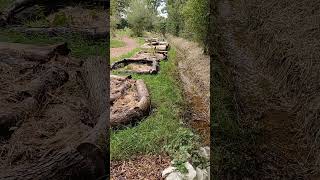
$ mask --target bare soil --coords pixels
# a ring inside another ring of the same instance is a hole
[[[168,156],[164,155],[142,155],[140,156],[134,157],[130,160],[120,161],[112,161],[111,164],[111,180],[124,180],[128,179],[137,180],[158,180],[162,179],[161,176],[162,171],[169,166],[170,166],[170,159]]]

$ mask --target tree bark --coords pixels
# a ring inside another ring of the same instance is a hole
[[[46,62],[48,61],[56,55],[68,55],[70,51],[71,50],[67,47],[67,43],[61,43],[53,45],[47,45],[43,46],[27,44],[11,43],[4,42],[0,42],[0,55],[8,55],[14,57],[21,57],[27,60],[33,61]]]
[[[38,107],[45,99],[45,93],[53,90],[59,87],[65,83],[68,79],[68,75],[65,71],[60,69],[52,68],[41,76],[31,81],[26,89],[21,91],[17,93],[16,97],[21,101],[17,106],[11,107],[3,112],[0,112],[0,129],[4,130],[5,129],[9,129],[14,126],[26,117],[26,115],[31,113],[35,111]]]
[[[151,102],[147,87],[146,87],[145,83],[141,80],[137,80],[136,84],[137,88],[137,92],[139,99],[139,101],[136,106],[130,109],[124,113],[118,114],[111,114],[111,120],[110,118],[111,127],[119,127],[119,126],[128,124],[136,121],[137,120],[142,118],[148,112],[150,108]]]

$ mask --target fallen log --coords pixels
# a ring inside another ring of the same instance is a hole
[[[37,35],[45,35],[50,37],[63,36],[71,35],[75,34],[76,35],[80,35],[85,38],[94,40],[107,39],[109,36],[109,32],[108,30],[104,31],[97,31],[96,28],[84,28],[64,27],[42,27],[30,28],[20,27],[16,27],[14,28],[10,28],[14,31],[22,33],[30,36]]]
[[[111,127],[120,127],[120,126],[132,123],[140,119],[148,113],[150,109],[151,102],[147,87],[146,87],[145,83],[141,80],[137,80],[136,83],[138,98],[139,96],[139,101],[136,106],[130,109],[124,113],[118,114],[111,114],[111,118],[110,121]]]
[[[106,111],[100,115],[98,122],[94,128],[90,131],[86,137],[76,148],[68,147],[49,156],[47,156],[36,162],[30,165],[23,165],[10,169],[4,169],[0,170],[0,179],[7,180],[40,180],[44,179],[61,180],[67,180],[71,179],[78,180],[93,180],[105,178],[107,177],[107,167],[108,162],[107,151],[107,119],[109,115]]]
[[[67,147],[64,149],[49,156],[44,157],[29,166],[23,165],[18,166],[11,169],[0,169],[0,179],[5,180],[42,180],[44,179],[61,180],[77,179],[82,180],[93,180],[105,178],[107,177],[106,171],[108,162],[107,151],[107,122],[109,113],[106,111],[100,115],[98,122],[77,147]]]
[[[98,115],[102,113],[107,109],[109,102],[109,95],[108,97],[110,87],[106,84],[111,80],[109,80],[110,76],[108,74],[107,68],[107,64],[105,58],[99,57],[89,57],[91,58],[87,58],[84,64],[84,69],[82,73],[85,83],[89,93],[89,97],[91,105],[92,109],[90,110],[94,112],[94,114]]]
[[[0,179],[9,180],[42,180],[46,179],[59,180],[66,180],[73,179],[88,180],[107,179],[107,169],[109,161],[107,154],[108,154],[108,120],[110,115],[107,105],[108,105],[107,92],[105,93],[107,82],[99,81],[95,81],[94,77],[98,76],[104,73],[105,71],[94,73],[94,71],[100,71],[107,68],[97,62],[105,63],[106,62],[102,57],[100,60],[94,60],[93,65],[83,65],[86,67],[101,67],[94,69],[90,68],[89,76],[84,78],[86,81],[86,85],[91,85],[95,83],[104,84],[106,85],[87,87],[91,89],[97,89],[89,96],[89,100],[95,102],[94,106],[98,107],[104,112],[97,111],[96,118],[96,123],[93,128],[88,129],[88,128],[81,129],[72,135],[80,138],[75,142],[66,144],[60,149],[49,150],[40,158],[30,163],[26,163],[0,168]],[[52,73],[49,71],[37,82],[36,80],[32,81],[31,85],[23,91],[26,96],[37,96],[34,94],[43,93],[39,90],[43,87],[52,87],[58,85],[58,82],[50,81],[46,81],[46,86],[42,86],[43,83],[38,83],[52,78],[44,78],[47,77],[58,77],[63,74],[58,72]],[[64,76],[56,79],[63,80]],[[68,128],[80,128],[78,126]],[[106,97],[104,98],[98,99],[98,97]],[[97,95],[102,92],[105,94]]]
[[[130,88],[130,84],[129,84],[125,82],[123,82],[123,83],[120,87],[113,91],[111,95],[110,96],[110,103],[114,103],[113,102],[124,94],[126,90]]]
[[[53,45],[47,45],[43,46],[27,44],[11,43],[4,42],[0,42],[0,55],[9,55],[13,57],[21,57],[27,60],[33,61],[46,62],[50,60],[52,58],[57,55],[65,55],[69,54],[70,50],[67,46],[67,43],[61,43]]]
[[[146,59],[147,60],[154,60],[161,61],[167,59],[167,56],[165,54],[159,53],[148,53],[141,51],[137,53],[131,58],[127,58],[127,59],[134,60]]]
[[[21,101],[17,106],[11,108],[4,111],[5,112],[0,112],[0,129],[7,130],[16,125],[25,118],[27,114],[34,112],[38,107],[45,99],[45,93],[53,90],[59,87],[65,83],[69,79],[68,75],[65,71],[60,69],[52,68],[39,77],[31,81],[24,90],[17,92],[16,98]]]
[[[115,70],[126,66],[130,64],[146,64],[151,65],[149,69],[145,70],[123,70],[120,72],[129,73],[146,74],[154,74],[158,73],[159,69],[159,62],[155,60],[136,60],[124,59],[120,61],[118,61],[116,62],[111,65],[111,70]]]

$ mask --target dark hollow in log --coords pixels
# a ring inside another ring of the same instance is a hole
[[[62,55],[64,56],[69,54],[70,50],[67,45],[67,43],[61,43],[53,45],[47,45],[43,46],[27,44],[11,43],[4,42],[0,42],[0,55],[4,55],[5,54],[9,55],[13,57],[21,57],[27,60],[33,61],[46,62],[50,60],[52,58],[57,55]]]
[[[155,60],[144,60],[146,59],[140,60],[136,60],[124,59],[113,63],[111,66],[111,70],[115,70],[121,68],[122,68],[129,65],[130,64],[146,64],[150,66],[150,69],[146,70],[121,70],[121,72],[128,73],[146,74],[157,74],[160,68],[159,67],[159,62]]]

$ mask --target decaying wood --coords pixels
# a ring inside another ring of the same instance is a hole
[[[128,84],[125,80],[122,85],[118,88],[115,90],[114,89],[114,93],[110,95],[110,103],[112,103],[117,99],[124,94],[126,90],[128,90],[129,87],[130,89],[130,84]]]
[[[132,63],[135,64],[151,64],[151,66],[149,70],[124,70],[120,72],[130,73],[145,74],[154,74],[158,73],[159,69],[159,62],[155,60],[144,60],[146,59],[138,60],[124,59],[120,61],[118,61],[116,62],[111,65],[111,70],[115,70],[126,66]]]
[[[95,180],[104,177],[105,173],[101,170],[101,166],[99,162],[95,162],[95,158],[83,154],[77,150],[72,148],[65,148],[65,149],[41,160],[27,166],[23,165],[15,167],[11,169],[4,170],[0,170],[0,179],[5,180],[42,180],[46,179],[57,180],[68,180],[72,179],[87,180]]]
[[[137,92],[139,99],[139,101],[136,106],[130,109],[124,113],[118,114],[111,114],[111,120],[110,118],[111,127],[117,127],[131,123],[137,120],[142,118],[148,112],[150,108],[151,102],[147,87],[146,87],[145,83],[141,80],[137,80],[136,82]]]
[[[61,43],[53,45],[47,45],[41,46],[37,45],[25,44],[14,43],[0,42],[0,55],[8,54],[9,55],[13,57],[21,57],[27,60],[34,61],[44,62],[48,61],[56,55],[65,55],[69,54],[70,50],[67,46],[67,43]]]
[[[0,112],[0,129],[8,129],[14,126],[22,120],[27,114],[31,113],[36,110],[41,103],[45,100],[45,94],[50,91],[54,90],[64,84],[69,78],[67,73],[63,70],[55,68],[52,68],[46,72],[41,76],[31,81],[26,88],[26,89],[18,92],[17,95],[21,101],[17,106],[11,108],[4,111],[5,112]]]
[[[45,35],[52,37],[59,36],[71,35],[73,34],[80,35],[85,38],[95,40],[103,39],[107,39],[109,36],[109,31],[98,31],[94,28],[82,28],[62,27],[51,27],[27,28],[17,27],[11,29],[14,30],[14,31],[23,33],[27,35],[34,35],[38,34]]]
[[[99,57],[90,57],[85,61],[84,65],[84,69],[82,73],[86,83],[86,86],[89,92],[89,97],[91,105],[91,107],[95,108],[91,110],[95,113],[93,114],[98,114],[98,115],[104,112],[108,106],[109,102],[109,98],[108,94],[109,90],[109,85],[108,87],[107,82],[109,82],[109,76],[107,70],[107,64],[105,58]]]
[[[107,66],[104,58],[88,58],[82,67],[84,70],[80,72],[79,67],[72,69],[70,73],[81,74],[87,89],[81,88],[85,92],[89,91],[88,98],[93,110],[96,121],[92,128],[81,124],[70,124],[54,136],[53,141],[57,138],[57,147],[52,148],[53,150],[48,149],[48,153],[42,151],[41,158],[26,162],[22,160],[17,163],[7,167],[0,166],[0,179],[9,180],[26,180],[42,180],[46,179],[61,180],[77,179],[86,180],[106,179],[107,167],[109,161],[107,144],[108,146],[109,110],[109,92],[108,94],[109,87],[107,84],[109,76],[107,72]],[[38,110],[45,102],[47,94],[62,86],[70,78],[65,69],[59,63],[55,64],[53,61],[48,64],[42,64],[46,71],[37,78],[32,80],[22,90],[20,86],[17,94],[13,95],[18,102],[16,107],[9,106],[3,113],[0,110],[0,129],[4,128],[16,127],[28,114]],[[26,48],[25,52],[31,57],[32,48]],[[68,143],[60,142],[62,137],[73,142]],[[25,131],[29,129],[22,125],[19,130]],[[21,61],[28,62],[32,62],[25,60],[25,54]],[[45,140],[38,143],[47,144]],[[72,128],[77,128],[76,134]],[[43,147],[51,147],[51,142],[49,145]],[[60,52],[56,48],[54,52]],[[76,117],[73,121],[78,121]],[[37,123],[36,121],[31,123]]]
[[[26,118],[29,113],[34,111],[37,107],[38,109],[38,103],[33,97],[29,97],[25,99],[24,100],[14,107],[11,107],[7,109],[3,108],[0,112],[0,129],[2,132],[6,132],[12,127],[13,127],[17,126],[17,122],[18,123],[25,118]]]

